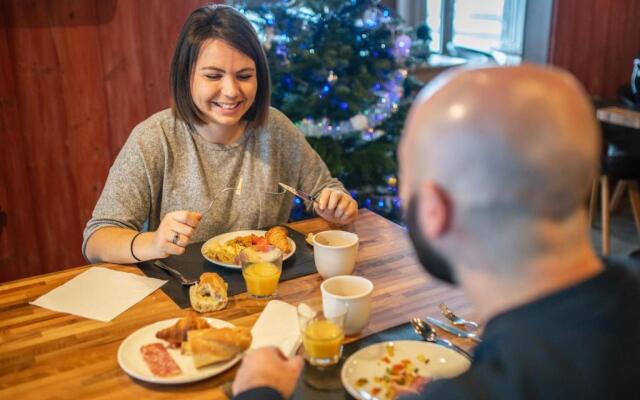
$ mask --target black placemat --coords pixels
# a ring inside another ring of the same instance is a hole
[[[345,345],[343,349],[343,355],[339,364],[333,367],[322,370],[309,366],[306,361],[302,374],[292,398],[308,400],[311,399],[354,399],[344,388],[342,384],[340,375],[343,363],[352,354],[358,350],[373,344],[381,342],[403,340],[419,340],[422,338],[416,334],[409,323],[406,323],[374,334],[360,340]]]
[[[230,269],[208,262],[202,255],[200,250],[203,242],[188,245],[184,254],[179,256],[172,256],[164,260],[169,265],[178,270],[186,277],[192,279],[198,279],[203,272],[217,272],[228,284],[228,295],[230,296],[247,291],[240,269]],[[305,241],[305,236],[289,228],[289,235],[296,244],[296,251],[292,256],[283,262],[283,268],[280,281],[284,281],[316,272],[313,256],[313,249]],[[163,270],[155,266],[151,261],[137,264],[138,266],[147,276],[169,281],[160,288],[179,306],[184,309],[190,307],[188,287],[180,285],[177,280]]]

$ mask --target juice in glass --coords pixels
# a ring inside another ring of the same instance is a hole
[[[268,245],[262,245],[246,248],[240,254],[240,259],[242,267],[242,272],[247,288],[248,293],[253,297],[260,298],[268,298],[272,297],[276,294],[279,280],[282,269],[282,253],[278,248]]]
[[[307,324],[303,337],[303,343],[306,358],[312,365],[325,366],[336,364],[341,356],[344,337],[343,329],[332,321],[324,319],[315,319]]]
[[[271,296],[276,293],[281,272],[281,268],[272,263],[266,262],[257,262],[259,263],[254,263],[243,269],[243,275],[247,288],[248,293],[254,296],[262,297]]]
[[[304,358],[312,365],[320,367],[325,367],[337,364],[342,354],[342,347],[344,340],[344,320],[346,312],[334,317],[329,318],[320,313],[315,312],[308,306],[302,304],[298,306],[298,314],[304,351]]]

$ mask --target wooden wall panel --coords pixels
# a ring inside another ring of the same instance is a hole
[[[195,0],[0,0],[0,176],[0,211],[7,213],[8,226],[0,235],[0,282],[86,263],[81,255],[82,230],[91,213],[104,184],[110,165],[133,127],[148,116],[169,106],[168,72],[175,41],[184,20],[193,9],[211,1]]]
[[[549,55],[550,63],[571,71],[585,86],[589,93],[610,98],[616,98],[618,87],[629,82],[633,58],[640,53],[640,0],[556,0],[554,6],[554,14]]]
[[[24,212],[16,213],[11,211],[23,208],[27,204],[32,204],[32,187],[29,183],[28,163],[25,140],[20,124],[20,117],[16,97],[16,85],[12,53],[9,45],[10,40],[6,26],[6,9],[5,4],[0,4],[0,56],[0,87],[0,160],[0,211],[7,214],[6,222],[7,226],[0,229],[0,274],[7,276],[21,276],[20,265],[38,265],[40,261],[40,254],[36,245],[36,241],[31,239],[36,220],[32,212]]]
[[[106,3],[97,1],[99,20],[108,22],[99,25],[100,40],[105,71],[105,86],[108,102],[108,112],[111,129],[111,148],[115,152],[111,155],[113,159],[134,126],[150,115],[169,106],[169,66],[175,43],[182,24],[191,11],[201,5],[209,2],[198,0],[180,1],[150,0],[148,1],[121,1],[115,10]]]

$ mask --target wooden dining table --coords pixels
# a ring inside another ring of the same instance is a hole
[[[237,371],[237,366],[219,375],[199,382],[180,385],[161,385],[142,382],[128,376],[119,366],[117,360],[118,347],[126,337],[140,328],[157,321],[184,316],[186,311],[177,306],[162,290],[157,290],[109,322],[101,322],[37,307],[28,303],[89,269],[93,264],[0,284],[0,399],[66,399],[131,398],[144,399],[167,398],[209,399],[226,398],[225,392]],[[361,240],[354,274],[368,278],[374,285],[371,320],[359,336],[347,338],[352,341],[407,322],[414,316],[439,316],[438,304],[442,302],[466,316],[473,316],[473,311],[461,290],[439,282],[426,274],[418,263],[404,228],[370,211],[362,209],[354,223],[342,228],[357,233]],[[278,298],[293,305],[303,302],[316,307],[321,305],[320,285],[322,279],[317,273],[279,283]],[[230,298],[226,309],[203,315],[225,320],[237,325],[252,327],[267,302],[253,299],[243,293]],[[288,224],[290,228],[304,234],[335,228],[319,217]],[[142,275],[141,271],[133,265],[98,264],[102,267]],[[474,344],[470,341],[442,334],[468,350]]]

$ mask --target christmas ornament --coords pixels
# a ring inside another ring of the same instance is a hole
[[[367,117],[362,114],[357,114],[350,119],[351,127],[355,130],[360,131],[364,130],[368,128],[368,121]]]
[[[393,52],[395,57],[397,61],[407,58],[410,54],[411,50],[411,46],[412,40],[408,35],[400,35],[395,39]]]

